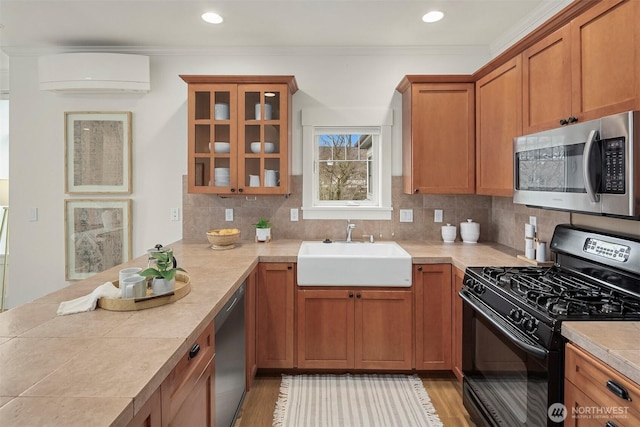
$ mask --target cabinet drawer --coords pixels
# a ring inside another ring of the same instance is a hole
[[[567,343],[566,350],[566,363],[565,378],[594,402],[598,411],[610,411],[606,413],[611,415],[611,420],[619,420],[618,425],[640,425],[640,386],[626,377],[578,347]],[[628,393],[629,399],[621,398],[609,388],[619,387]]]
[[[214,328],[212,322],[195,341],[191,345],[187,351],[182,357],[176,366],[161,385],[162,407],[163,419],[172,419],[178,408],[180,408],[186,398],[191,392],[212,359],[214,355]],[[191,354],[196,344],[200,347],[195,355]]]

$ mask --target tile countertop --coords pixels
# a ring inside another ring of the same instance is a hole
[[[232,250],[214,251],[205,243],[180,241],[170,245],[180,266],[186,269],[191,279],[191,293],[175,303],[151,309],[131,312],[114,312],[101,309],[65,316],[57,316],[56,312],[60,302],[84,296],[106,281],[116,280],[118,270],[125,267],[147,267],[147,257],[143,256],[0,314],[0,426],[32,425],[71,426],[126,425],[166,377],[231,295],[240,285],[258,262],[296,262],[300,240],[274,240],[266,245],[245,241]],[[515,251],[497,244],[475,244],[408,241],[399,243],[412,255],[414,263],[450,263],[461,269],[471,266],[527,265],[515,257]]]
[[[563,336],[636,383],[640,384],[640,322],[630,321],[619,322],[607,321],[571,322],[562,322],[562,332]]]

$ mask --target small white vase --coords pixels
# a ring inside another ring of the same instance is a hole
[[[152,285],[153,295],[159,295],[164,294],[175,290],[175,278],[169,281],[161,277],[153,278]]]
[[[271,229],[269,228],[256,228],[256,240],[261,242],[270,241],[271,237]]]

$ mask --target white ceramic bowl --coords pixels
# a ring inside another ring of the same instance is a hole
[[[260,153],[262,142],[252,142],[250,146],[252,154],[253,153]],[[264,152],[267,153],[273,153],[275,149],[275,144],[274,144],[270,142],[265,142],[264,145]]]
[[[215,142],[214,145],[214,152],[219,153],[229,153],[230,151],[230,143],[224,142]]]

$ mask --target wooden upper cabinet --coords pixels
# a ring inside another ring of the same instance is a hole
[[[290,143],[292,136],[291,112],[292,108],[292,95],[298,90],[294,76],[203,76],[181,75],[182,79],[188,83],[188,192],[233,195],[278,195],[290,193],[291,154]]]
[[[640,24],[640,2],[636,0],[604,0],[571,21],[572,63],[573,111],[577,113],[580,121],[590,120],[603,116],[640,108]]]
[[[522,53],[522,62],[523,84],[522,90],[523,104],[523,133],[527,134],[558,127],[561,119],[567,120],[572,116],[571,80],[571,61],[570,26],[566,25]]]
[[[398,87],[403,96],[403,192],[409,194],[475,194],[475,122],[474,87],[473,83],[416,83],[417,76],[406,76]]]
[[[476,194],[511,197],[513,193],[513,138],[522,134],[522,75],[521,56],[517,56],[483,77],[476,82]]]
[[[522,53],[523,83],[523,134],[559,127],[577,121],[585,121],[612,114],[640,108],[640,74],[637,70],[640,66],[640,31],[637,24],[640,20],[640,2],[629,0],[608,0],[601,2],[579,15],[566,25]]]

